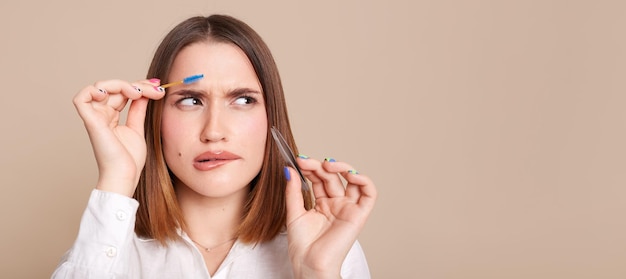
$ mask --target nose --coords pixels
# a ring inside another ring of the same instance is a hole
[[[216,106],[213,106],[213,108],[209,109],[206,114],[205,121],[200,136],[200,141],[206,143],[213,142],[226,141],[226,132],[227,128],[224,122],[224,117]]]

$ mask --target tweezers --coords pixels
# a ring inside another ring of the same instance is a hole
[[[289,166],[295,169],[301,179],[302,190],[309,191],[309,186],[304,177],[299,167],[297,166],[293,151],[291,149],[282,135],[276,127],[271,127],[271,132],[274,139],[283,158]]]

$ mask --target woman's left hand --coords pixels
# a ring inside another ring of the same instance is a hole
[[[297,158],[298,163],[304,176],[312,182],[312,187],[315,198],[315,207],[307,211],[304,207],[300,180],[296,171],[287,167],[290,178],[287,183],[286,195],[287,213],[287,225],[290,257],[296,278],[339,278],[341,266],[348,252],[355,242],[367,219],[375,203],[377,193],[373,182],[366,176],[356,173],[351,166],[343,162],[337,162],[332,159],[327,159],[322,162],[313,159]],[[340,177],[341,175],[347,183],[345,187]]]

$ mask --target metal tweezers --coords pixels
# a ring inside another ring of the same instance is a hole
[[[299,167],[297,166],[295,157],[293,152],[282,135],[276,127],[271,127],[271,132],[274,139],[283,158],[290,167],[294,168],[297,172],[301,179],[302,185],[302,190],[309,191],[309,186],[304,177]]]

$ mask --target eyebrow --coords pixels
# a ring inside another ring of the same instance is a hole
[[[227,96],[233,96],[245,94],[261,94],[261,92],[255,89],[243,87],[239,88],[237,88],[227,93]]]
[[[167,96],[178,95],[187,95],[196,96],[203,95],[207,95],[207,92],[203,90],[187,89],[181,89],[171,92],[166,92],[166,98]]]
[[[167,95],[191,95],[195,96],[202,95],[209,95],[207,91],[195,89],[188,88],[186,89],[182,89],[171,92],[167,92]],[[258,90],[246,87],[240,87],[233,90],[232,90],[227,93],[226,94],[227,97],[231,97],[246,94],[262,94],[262,92]]]

